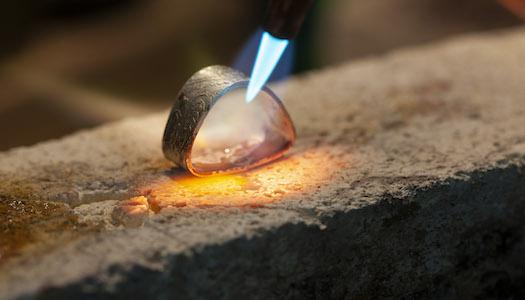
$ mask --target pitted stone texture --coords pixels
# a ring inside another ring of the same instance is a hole
[[[289,158],[244,175],[250,179],[272,173],[261,184],[264,190],[298,173],[304,180],[303,186],[274,189],[270,196],[276,199],[258,206],[167,207],[148,218],[140,228],[110,227],[96,234],[86,234],[68,243],[59,244],[50,251],[12,258],[0,267],[0,298],[35,297],[54,299],[69,299],[80,296],[141,296],[155,298],[235,298],[249,296],[264,298],[334,297],[343,298],[407,297],[411,298],[522,297],[524,293],[525,207],[525,29],[467,37],[327,69],[302,76],[277,87],[296,125],[298,140]],[[174,172],[162,157],[160,142],[166,113],[139,119],[127,120],[25,149],[16,149],[0,155],[0,196],[7,199],[51,200],[77,206],[74,211],[85,219],[106,221],[112,215],[96,201],[127,198],[149,182],[166,179]],[[294,173],[282,173],[286,164],[292,164]],[[238,201],[248,197],[237,191],[232,196]]]

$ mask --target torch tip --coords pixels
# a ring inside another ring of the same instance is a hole
[[[247,89],[246,96],[245,101],[246,99],[246,103],[250,103],[256,96],[260,91],[262,87],[262,86],[259,87],[255,86],[254,81],[250,81]]]

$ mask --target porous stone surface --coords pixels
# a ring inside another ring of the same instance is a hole
[[[160,140],[168,113],[126,120],[27,148],[19,148],[0,154],[0,252],[0,299],[51,299],[148,297],[153,299],[182,298],[406,298],[522,298],[525,294],[525,28],[511,31],[469,36],[320,70],[291,80],[276,87],[296,124],[298,142],[286,158],[244,174],[202,179],[190,178],[172,166],[162,155]]]

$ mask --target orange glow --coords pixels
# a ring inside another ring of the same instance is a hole
[[[188,175],[173,177],[162,182],[150,185],[144,188],[149,192],[144,193],[148,200],[152,209],[156,212],[166,208],[218,206],[259,206],[285,199],[293,199],[305,194],[330,180],[345,163],[341,162],[338,154],[334,153],[334,148],[316,148],[297,153],[268,165],[239,175],[223,175],[199,178]]]
[[[218,175],[220,176],[206,177],[202,178],[192,177],[182,178],[176,181],[182,190],[183,189],[192,194],[197,195],[205,195],[210,194],[212,195],[220,193],[231,193],[242,190],[247,182],[245,177],[234,175]]]

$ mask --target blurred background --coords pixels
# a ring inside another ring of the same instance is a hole
[[[232,65],[247,41],[262,21],[266,4],[266,0],[205,0],[193,1],[171,0],[19,0],[0,3],[0,40],[2,44],[0,48],[0,151],[61,136],[106,122],[168,108],[185,80],[201,67],[214,64]],[[520,19],[495,0],[318,0],[310,14],[296,42],[293,74],[368,56],[378,55],[400,47],[425,43],[463,33],[493,30],[521,25]],[[519,14],[523,0],[501,0]]]

